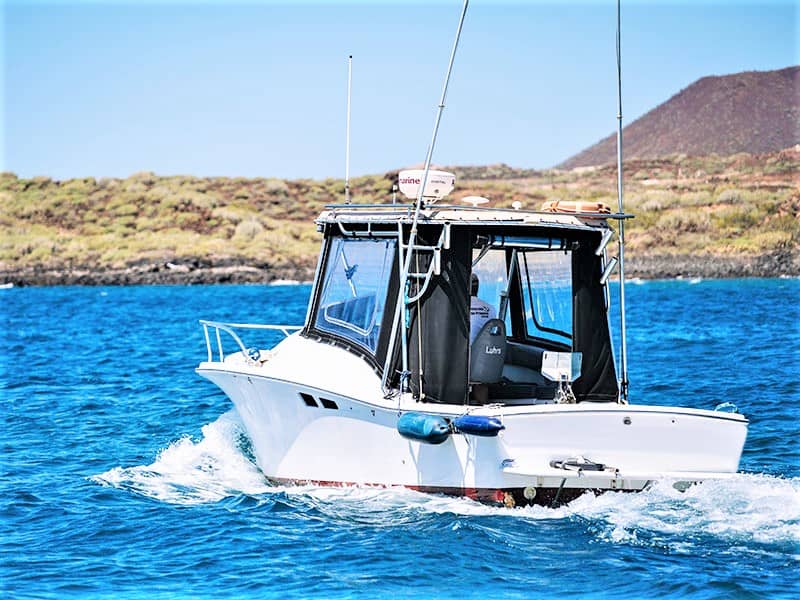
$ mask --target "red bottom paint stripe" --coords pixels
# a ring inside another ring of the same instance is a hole
[[[268,480],[280,485],[293,486],[311,485],[316,486],[346,488],[352,487],[359,488],[381,488],[385,489],[398,488],[410,489],[418,492],[468,498],[479,502],[510,507],[532,505],[556,506],[565,504],[586,493],[591,493],[595,495],[611,490],[575,488],[559,488],[555,487],[543,488],[470,488],[437,486],[393,485],[370,483],[358,483],[316,480],[306,480],[279,478],[272,477]]]

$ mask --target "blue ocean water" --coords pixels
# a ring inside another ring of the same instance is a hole
[[[270,487],[254,465],[247,437],[224,395],[192,371],[206,353],[199,318],[252,322],[301,323],[309,286],[209,286],[187,287],[40,288],[0,290],[0,393],[3,409],[0,443],[0,594],[12,598],[129,597],[373,597],[390,595],[400,598],[661,597],[800,597],[800,309],[800,280],[763,280],[635,282],[627,288],[631,401],[711,408],[724,401],[734,402],[751,421],[739,476],[730,481],[702,484],[682,493],[661,485],[643,493],[584,497],[559,508],[498,509],[469,501],[398,490]]]

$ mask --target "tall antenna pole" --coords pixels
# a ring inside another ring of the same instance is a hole
[[[446,96],[450,77],[461,33],[464,20],[468,6],[469,0],[464,0],[462,11],[459,21],[456,34],[449,61],[447,71],[437,112],[432,135],[431,143],[429,144],[424,165],[424,171],[417,199],[417,205],[413,224],[412,233],[416,231],[417,219],[422,202],[424,192],[430,168],[431,161],[441,119],[445,105]]]
[[[351,110],[351,94],[352,72],[352,54],[348,58],[348,74],[347,97],[346,133],[346,154],[345,177],[345,201],[348,205],[350,202],[350,188],[349,184],[350,162],[350,132]]]
[[[628,376],[626,330],[625,291],[624,258],[624,230],[625,224],[623,204],[623,171],[622,148],[622,87],[621,64],[621,0],[617,0],[617,19],[616,42],[618,109],[617,118],[618,122],[617,137],[617,179],[619,214],[619,274],[620,308],[621,346],[622,375],[621,386],[621,402],[628,403]]]
[[[428,147],[424,165],[424,171],[421,181],[408,241],[407,250],[401,273],[400,286],[395,312],[394,322],[397,323],[398,319],[402,319],[402,324],[400,328],[402,369],[405,375],[408,370],[408,352],[406,334],[406,301],[408,297],[408,278],[417,232],[419,215],[423,204],[423,196],[429,172],[440,122],[445,105],[446,94],[463,25],[468,6],[469,0],[464,0],[464,2],[448,64],[447,70],[435,120],[431,142]],[[393,336],[390,338],[384,375],[384,381],[388,376],[388,367],[394,348],[395,340]],[[406,378],[401,378],[403,385],[407,386]]]

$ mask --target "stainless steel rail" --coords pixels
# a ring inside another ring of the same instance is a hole
[[[620,219],[618,232],[619,254],[619,300],[620,322],[621,358],[621,368],[622,372],[619,403],[628,404],[628,390],[629,386],[627,354],[625,285],[624,251],[625,247],[625,221]],[[623,200],[623,149],[622,78],[621,55],[621,1],[617,0],[617,18],[616,39],[617,85],[618,112],[617,117],[617,180],[619,213],[624,215]]]
[[[302,329],[302,326],[286,325],[254,324],[228,323],[204,320],[199,320],[203,327],[207,349],[208,362],[213,362],[214,355],[211,340],[209,333],[209,328],[213,328],[215,333],[219,362],[223,362],[225,357],[223,347],[220,331],[224,331],[231,336],[238,346],[244,356],[248,356],[248,348],[234,330],[239,329],[262,330],[274,330],[281,331],[287,337],[293,332]]]

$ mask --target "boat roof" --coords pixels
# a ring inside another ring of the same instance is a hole
[[[579,213],[549,212],[517,209],[466,206],[462,205],[433,204],[424,206],[420,211],[419,222],[431,224],[455,223],[472,226],[534,226],[576,230],[595,230],[608,228],[607,219],[629,218],[633,215],[583,212]],[[412,223],[414,215],[414,204],[336,204],[327,206],[315,221],[319,225],[341,223],[385,224]]]

